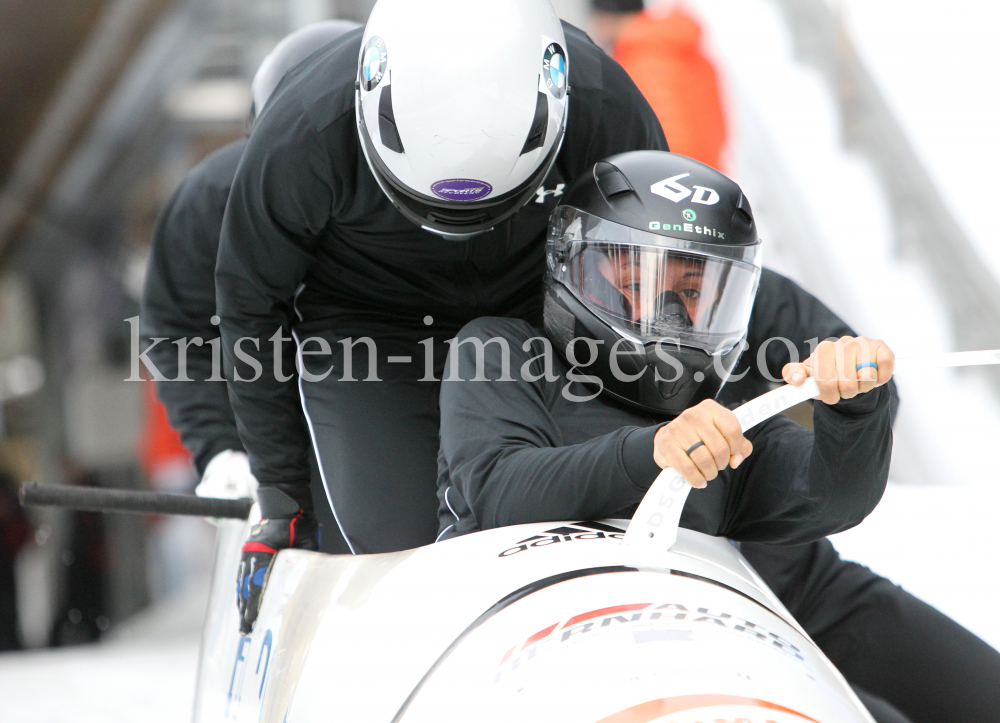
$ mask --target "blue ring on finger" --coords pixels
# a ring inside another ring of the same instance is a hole
[[[878,370],[878,366],[877,363],[869,361],[870,362],[864,362],[860,363],[856,366],[856,370],[860,370],[863,368],[870,367]]]

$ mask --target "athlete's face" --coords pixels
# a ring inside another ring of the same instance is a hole
[[[697,325],[704,278],[704,262],[691,258],[630,249],[610,253],[600,262],[599,269],[602,275],[621,292],[630,307],[632,322],[655,314],[658,301],[665,292],[673,292],[679,297],[692,321]]]

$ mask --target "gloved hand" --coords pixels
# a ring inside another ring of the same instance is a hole
[[[240,633],[247,636],[251,633],[259,611],[264,587],[267,581],[275,555],[282,549],[295,549],[318,550],[318,525],[312,513],[301,510],[292,517],[265,518],[251,528],[251,534],[243,546],[238,576],[238,607],[240,615]]]
[[[257,500],[258,482],[251,472],[247,454],[241,451],[226,450],[213,457],[206,467],[201,481],[195,489],[195,494],[200,497],[208,497],[232,499],[249,498]]]

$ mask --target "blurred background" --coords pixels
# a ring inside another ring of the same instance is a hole
[[[373,2],[361,0],[3,0],[0,4],[0,305],[0,652],[0,694],[18,720],[183,720],[189,716],[215,530],[205,521],[18,508],[16,486],[27,481],[190,492],[197,480],[148,383],[129,382],[133,329],[152,230],[159,210],[186,172],[211,151],[245,134],[250,82],[259,63],[283,35],[313,21],[334,17],[364,22]],[[1000,7],[977,0],[684,0],[556,0],[556,9],[620,61],[655,108],[673,150],[709,163],[738,179],[753,204],[766,245],[765,264],[799,281],[862,332],[887,339],[899,356],[1000,347],[1000,235],[994,215],[1000,160],[1000,47],[994,41]],[[995,369],[898,377],[901,396],[890,488],[878,510],[861,527],[837,537],[837,548],[936,605],[997,647],[1000,627],[990,601],[999,590],[992,535],[999,503],[1000,373]]]

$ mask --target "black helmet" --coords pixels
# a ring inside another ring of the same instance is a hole
[[[597,340],[597,358],[586,370],[600,379],[606,393],[655,413],[676,415],[696,402],[716,396],[737,361],[746,332],[760,274],[761,249],[749,203],[736,183],[708,166],[680,155],[654,151],[637,151],[609,157],[572,184],[551,216],[548,237],[544,329],[561,351],[576,336]]]

